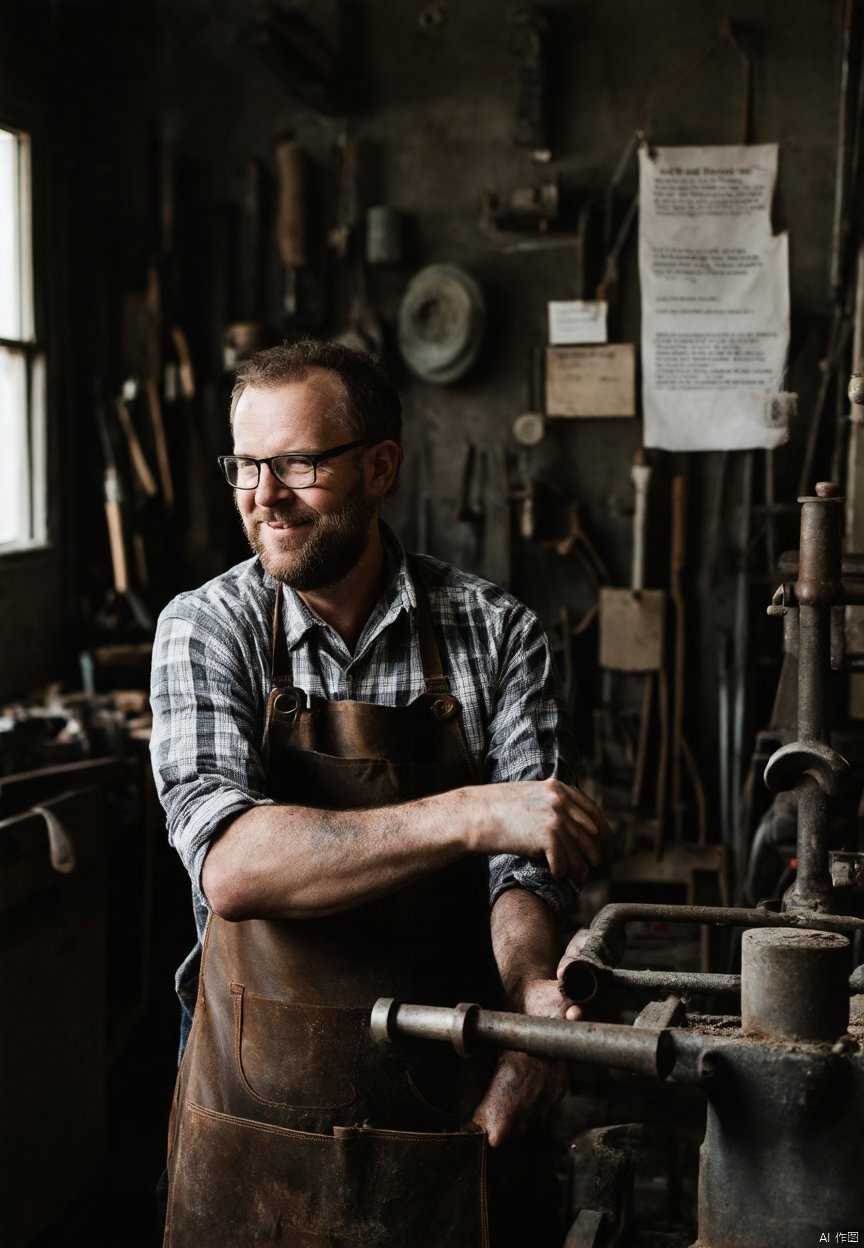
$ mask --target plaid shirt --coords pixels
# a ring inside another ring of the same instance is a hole
[[[276,582],[253,557],[195,591],[181,594],[161,612],[154,645],[151,694],[153,711],[152,764],[170,838],[191,877],[198,944],[178,972],[178,992],[186,1000],[195,977],[209,907],[199,879],[211,839],[230,821],[254,805],[273,804],[265,794],[266,751],[265,716],[270,684],[271,636]],[[484,782],[541,779],[553,775],[575,784],[572,739],[565,725],[544,631],[533,612],[496,586],[427,556],[417,556],[424,569],[444,669],[461,707],[467,743]],[[293,590],[284,592],[284,625],[295,683],[312,695],[398,706],[408,704],[425,690],[415,624],[415,594],[404,554],[392,532],[384,530],[389,569],[387,587],[373,611],[352,654],[338,634],[316,616]],[[490,856],[490,900],[511,886],[521,886],[540,895],[560,919],[570,892],[546,868],[524,858],[503,854]]]

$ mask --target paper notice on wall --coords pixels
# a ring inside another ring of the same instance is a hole
[[[550,345],[599,344],[607,341],[607,301],[571,300],[573,301],[549,301],[548,306],[549,338]]]
[[[600,346],[548,347],[546,353],[546,412],[551,417],[630,417],[636,415],[635,364],[635,345],[625,343]]]
[[[796,397],[781,392],[789,340],[788,237],[771,233],[770,211],[777,171],[778,145],[641,148],[639,257],[642,300],[642,342],[644,445],[672,450],[724,450],[778,446],[788,438],[788,419]]]

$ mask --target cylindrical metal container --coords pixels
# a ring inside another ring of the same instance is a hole
[[[375,205],[368,208],[366,215],[366,238],[365,242],[366,262],[371,266],[398,266],[402,261],[403,242],[402,231],[402,215],[395,209],[387,205]]]
[[[813,930],[760,928],[745,930],[742,940],[742,968],[741,983],[742,1031],[760,1036],[807,1043],[832,1043],[847,1030],[849,1023],[849,1001],[850,943],[847,937],[837,933]]]

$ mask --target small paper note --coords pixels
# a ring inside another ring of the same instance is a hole
[[[550,345],[598,344],[607,342],[607,302],[603,300],[590,301],[584,300],[550,301],[548,305],[549,341]]]

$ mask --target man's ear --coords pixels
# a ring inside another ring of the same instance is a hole
[[[394,441],[386,440],[376,444],[371,448],[368,463],[371,469],[369,482],[371,490],[375,496],[382,498],[388,494],[391,490],[404,456],[402,447]]]

